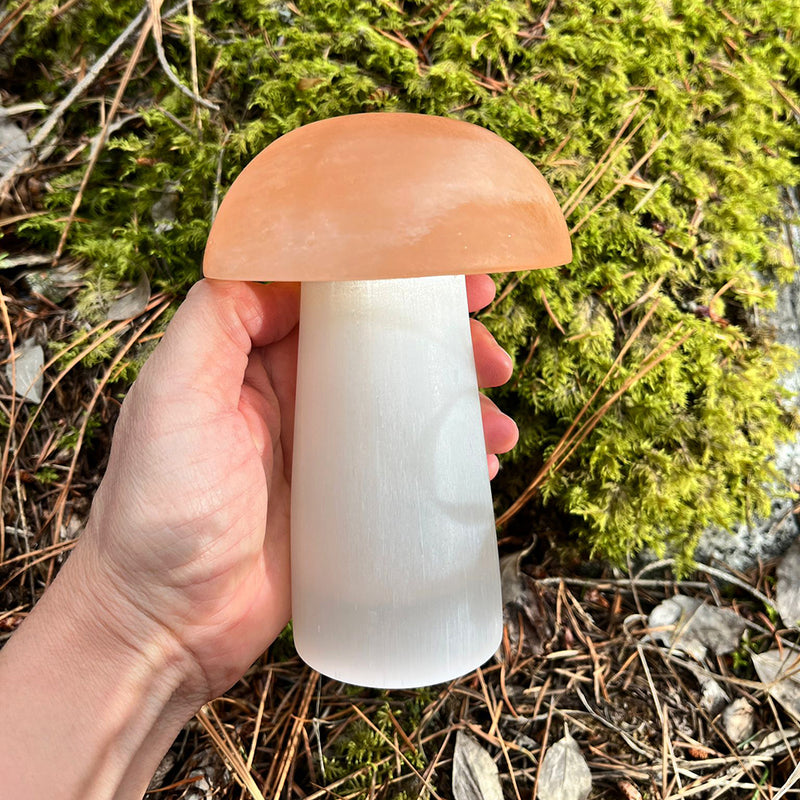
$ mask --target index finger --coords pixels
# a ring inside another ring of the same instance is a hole
[[[496,292],[496,288],[493,279],[487,274],[471,274],[466,276],[466,287],[469,312],[471,313],[477,311],[486,306],[493,300]]]

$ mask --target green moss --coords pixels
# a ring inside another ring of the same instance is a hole
[[[456,116],[495,130],[539,165],[562,203],[575,195],[616,137],[611,163],[571,212],[575,258],[569,267],[521,275],[514,291],[483,318],[519,364],[514,383],[496,396],[521,424],[521,442],[499,481],[499,508],[508,504],[531,480],[599,383],[654,300],[659,306],[589,411],[596,410],[638,370],[647,354],[677,326],[688,339],[615,402],[567,462],[548,476],[522,518],[526,532],[546,513],[549,526],[618,561],[646,546],[687,558],[699,534],[710,522],[727,527],[768,505],[764,486],[774,478],[768,462],[777,442],[793,434],[777,379],[795,356],[777,345],[755,316],[774,305],[774,280],[793,276],[791,255],[778,242],[783,214],[779,186],[798,184],[798,132],[790,109],[797,106],[799,0],[735,0],[722,6],[694,0],[560,0],[544,21],[545,2],[467,0],[414,3],[301,0],[290,4],[245,0],[221,4],[195,2],[199,80],[221,111],[198,110],[163,77],[148,46],[126,93],[129,105],[144,97],[146,111],[115,134],[101,158],[68,241],[70,251],[88,261],[96,275],[116,280],[147,268],[154,286],[179,294],[196,278],[215,200],[233,180],[250,158],[280,134],[317,119],[360,111],[402,110]],[[75,46],[87,55],[99,53],[139,7],[98,1],[77,4],[52,24],[40,2],[29,10],[18,35],[25,43],[16,62],[54,64],[33,83],[21,77],[6,88],[26,99],[64,96]],[[57,242],[82,171],[74,169],[53,180],[49,214],[23,224],[23,235],[52,247]],[[165,31],[166,55],[185,84],[191,83],[186,17],[177,17]],[[65,114],[65,131],[96,134],[85,102]],[[154,215],[154,204],[174,193],[174,216]],[[97,31],[97,41],[85,46],[82,31]]]
[[[35,474],[34,477],[37,482],[42,485],[49,485],[56,482],[60,476],[58,472],[54,469],[49,467],[40,468]]]
[[[391,717],[411,736],[419,723],[421,711],[425,704],[424,700],[429,696],[426,690],[420,690],[419,696],[409,700],[404,709],[395,704],[393,708],[387,701],[372,715],[375,728],[360,720],[351,723],[337,740],[332,755],[324,759],[325,776],[329,782],[352,776],[339,787],[339,792],[344,796],[367,790],[371,786],[383,786],[388,780],[397,775],[397,758],[394,743],[398,734]],[[419,772],[423,771],[426,765],[425,755],[419,749],[416,753],[409,751],[404,752],[407,761]],[[408,774],[408,767],[402,766],[403,774]],[[395,792],[392,796],[397,800],[401,797]]]
[[[97,432],[102,426],[102,420],[98,414],[91,414],[88,419],[84,433],[83,440],[83,445],[88,448],[93,442]],[[80,428],[74,426],[70,426],[66,433],[58,440],[57,449],[64,449],[71,453],[77,445],[80,435]]]

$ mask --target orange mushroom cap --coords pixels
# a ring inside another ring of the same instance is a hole
[[[405,113],[370,113],[327,119],[296,129],[273,142],[246,167],[225,196],[212,227],[204,257],[204,274],[210,278],[264,281],[330,281],[376,279],[537,269],[566,264],[573,258],[568,230],[557,200],[539,171],[514,147],[496,134],[473,124],[447,118]]]

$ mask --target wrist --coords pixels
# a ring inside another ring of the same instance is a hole
[[[146,601],[137,604],[135,594],[98,555],[94,545],[96,537],[87,531],[59,575],[64,594],[70,598],[72,625],[85,631],[85,637],[91,640],[93,649],[98,655],[98,663],[121,661],[144,683],[155,682],[170,689],[169,707],[171,711],[188,719],[206,702],[205,682],[195,660],[169,628],[148,612]]]
[[[187,660],[167,634],[151,621],[133,616],[86,560],[87,552],[79,546],[39,603],[0,654],[0,774],[12,797],[58,797],[94,800],[141,797],[162,755],[201,702],[185,693]]]

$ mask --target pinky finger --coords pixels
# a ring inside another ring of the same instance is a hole
[[[500,468],[500,464],[497,455],[493,454],[487,454],[487,461],[490,480],[494,478],[498,473]]]

